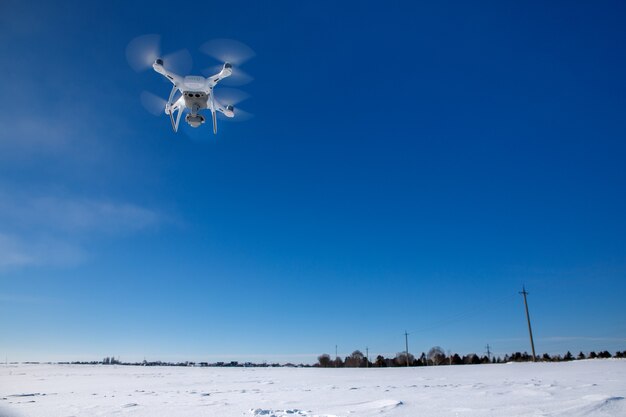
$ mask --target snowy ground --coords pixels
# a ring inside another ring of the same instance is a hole
[[[312,417],[317,416],[462,416],[466,417],[485,416],[626,416],[626,360],[595,360],[564,363],[513,364],[416,368],[372,369],[214,368],[34,365],[0,366],[0,416],[45,417],[94,416],[125,415],[129,417],[188,416]]]

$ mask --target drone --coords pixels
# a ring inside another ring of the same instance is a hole
[[[202,76],[190,75],[183,77],[165,69],[163,59],[157,58],[152,66],[154,70],[172,82],[173,86],[164,110],[170,118],[173,130],[177,132],[184,109],[189,110],[184,119],[190,126],[196,128],[205,123],[206,119],[199,111],[207,109],[211,111],[214,135],[217,133],[217,111],[230,118],[234,118],[234,105],[221,105],[215,98],[213,90],[219,81],[232,75],[232,65],[226,61],[219,73],[206,78]],[[181,93],[180,97],[176,97],[177,92]]]
[[[206,110],[210,111],[213,125],[213,133],[217,135],[217,118],[218,112],[230,119],[235,117],[234,104],[248,97],[224,99],[216,97],[214,89],[221,80],[228,79],[235,85],[238,80],[242,85],[253,79],[238,69],[239,65],[254,56],[254,52],[247,46],[237,41],[226,39],[219,39],[207,42],[201,47],[201,51],[222,63],[219,67],[208,70],[212,75],[206,77],[199,75],[179,75],[183,73],[188,73],[191,68],[191,56],[186,49],[162,57],[160,50],[160,35],[143,35],[130,42],[126,51],[129,64],[138,72],[150,67],[173,84],[167,101],[147,92],[142,93],[142,101],[147,108],[155,113],[168,115],[174,132],[178,131],[183,112],[185,115],[185,122],[193,128],[198,128],[206,122],[206,117],[201,113]],[[238,110],[239,118],[248,113]],[[228,90],[220,88],[222,95]],[[235,73],[233,63],[238,66]],[[235,89],[230,91],[236,93]]]

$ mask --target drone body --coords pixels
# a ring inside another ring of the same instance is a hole
[[[182,114],[186,109],[187,113],[185,120],[191,127],[199,127],[207,120],[200,112],[207,109],[211,111],[214,133],[217,133],[217,111],[230,118],[234,117],[234,107],[230,105],[222,105],[215,98],[213,91],[218,82],[232,74],[232,65],[228,62],[224,64],[220,72],[208,77],[190,75],[184,77],[167,70],[163,66],[164,62],[161,58],[157,58],[152,65],[154,70],[168,79],[173,85],[169,98],[165,106],[164,111],[170,118],[173,130],[177,132]]]

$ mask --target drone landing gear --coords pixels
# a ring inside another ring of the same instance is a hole
[[[182,109],[180,107],[176,107],[170,110],[166,113],[169,115],[173,130],[176,133],[178,129],[179,124],[182,113]],[[176,119],[174,119],[174,112],[175,112],[177,111]]]

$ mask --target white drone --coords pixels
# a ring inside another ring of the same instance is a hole
[[[191,127],[197,128],[206,122],[206,118],[200,111],[210,109],[213,123],[213,133],[217,134],[217,112],[221,113],[228,118],[235,118],[234,103],[237,99],[225,100],[219,100],[215,97],[214,88],[222,80],[233,76],[233,61],[238,64],[254,56],[254,51],[239,42],[231,40],[218,40],[205,43],[200,50],[224,63],[216,74],[217,69],[209,70],[215,74],[206,77],[198,75],[182,76],[164,67],[165,62],[177,64],[182,73],[188,71],[191,64],[190,54],[185,50],[169,55],[163,58],[160,53],[160,37],[156,35],[144,35],[134,40],[129,44],[126,52],[129,63],[137,71],[142,70],[150,65],[157,72],[169,80],[173,85],[167,102],[149,93],[142,93],[142,101],[152,101],[145,107],[151,107],[160,113],[164,112],[169,116],[174,132],[178,131],[182,114],[186,113],[185,120]],[[248,82],[253,79],[239,70],[233,79],[241,84]]]
[[[188,110],[185,120],[190,126],[196,128],[203,124],[206,119],[199,111],[206,109],[211,111],[213,123],[213,133],[217,134],[217,116],[216,112],[220,112],[230,118],[234,117],[234,106],[230,105],[222,105],[216,101],[213,93],[213,89],[217,84],[221,80],[232,75],[232,65],[229,63],[224,63],[223,67],[219,73],[208,77],[190,75],[183,77],[165,69],[163,59],[157,58],[153,64],[153,69],[164,76],[172,82],[173,86],[164,110],[169,115],[172,125],[173,130],[177,132],[182,113],[185,108]],[[181,95],[174,101],[177,91],[180,91]]]

